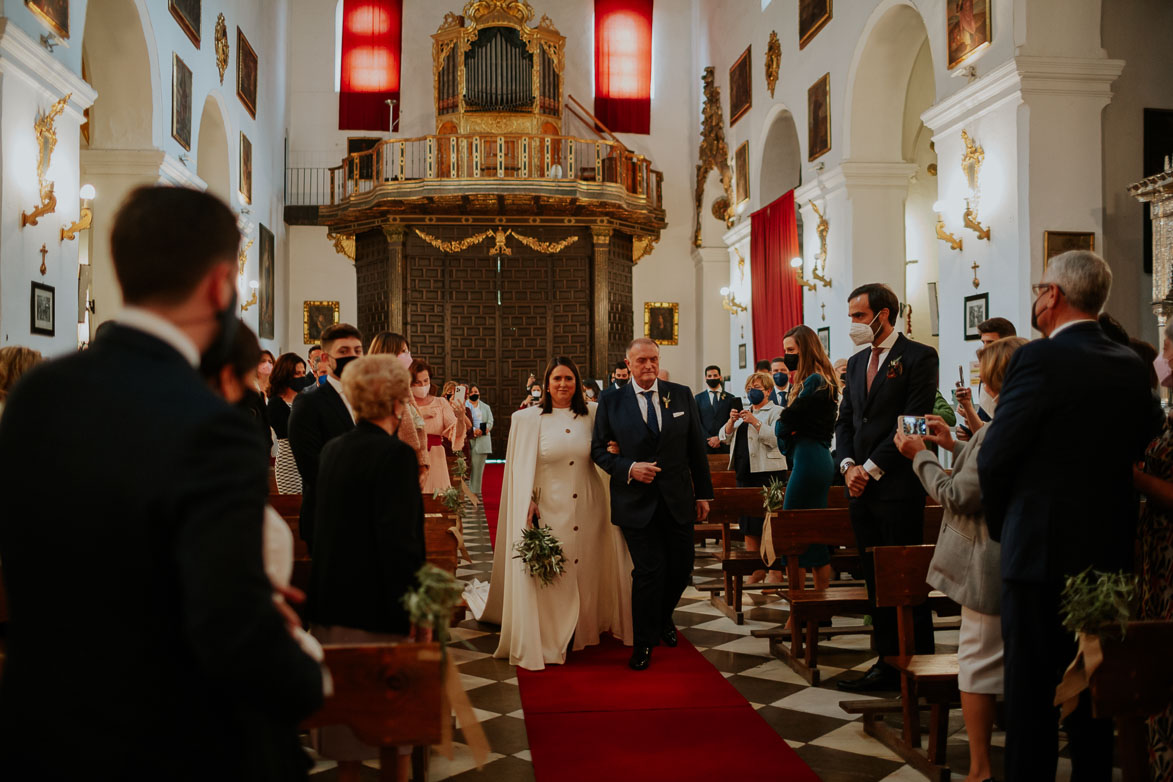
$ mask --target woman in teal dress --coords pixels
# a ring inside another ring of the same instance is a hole
[[[830,446],[838,409],[839,391],[832,365],[815,331],[803,324],[788,330],[784,338],[784,360],[790,373],[791,381],[787,404],[775,426],[775,433],[786,456],[791,470],[784,497],[784,510],[826,508],[828,494],[835,472]],[[815,589],[827,589],[831,578],[830,549],[827,544],[813,544],[798,558],[805,579],[805,569],[813,569]]]

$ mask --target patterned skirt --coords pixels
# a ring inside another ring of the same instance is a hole
[[[275,463],[275,477],[279,494],[302,494],[302,486],[301,477],[296,465],[288,439],[278,439],[277,444],[277,453]]]

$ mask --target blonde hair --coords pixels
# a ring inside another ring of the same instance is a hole
[[[768,395],[773,386],[773,378],[769,373],[761,372],[754,372],[748,376],[745,386],[746,392],[752,387],[755,380],[761,384],[761,389]]]
[[[378,421],[393,415],[395,401],[406,402],[411,384],[409,374],[396,357],[386,354],[378,354],[359,358],[348,365],[342,379],[343,391],[354,412],[356,419]]]
[[[1027,339],[1015,336],[1003,338],[995,341],[983,348],[978,353],[980,374],[987,387],[995,394],[999,393],[1013,354],[1019,348],[1028,343]]]
[[[34,366],[42,361],[42,354],[38,351],[23,346],[7,346],[0,349],[0,401],[4,400],[15,383],[22,375]]]

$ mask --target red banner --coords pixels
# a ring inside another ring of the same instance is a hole
[[[653,0],[595,0],[594,46],[595,50],[595,115],[610,131],[646,134],[650,132]]]
[[[797,282],[789,261],[800,253],[793,191],[791,191],[751,215],[751,266],[754,360],[767,360],[783,355],[783,338],[787,330],[803,322],[802,288]]]
[[[402,0],[344,0],[343,6],[339,108],[339,130],[356,130],[387,131],[391,129],[391,109],[386,100],[395,100],[394,111],[397,119],[399,114],[402,26]]]

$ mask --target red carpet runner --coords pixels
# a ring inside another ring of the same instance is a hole
[[[656,647],[650,669],[635,673],[626,666],[631,651],[608,636],[603,644],[569,655],[567,664],[535,672],[516,669],[535,776],[538,782],[566,782],[637,779],[642,782],[741,779],[818,782],[817,776],[704,657],[682,636],[678,648]]]
[[[489,533],[491,544],[495,546],[496,533],[504,471],[504,463],[486,463],[482,477],[481,497]]]

